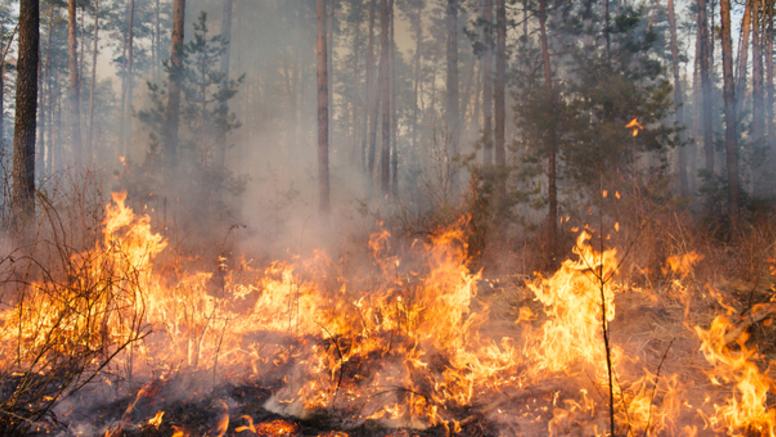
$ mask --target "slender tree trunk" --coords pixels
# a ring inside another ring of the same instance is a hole
[[[222,38],[227,42],[221,61],[221,69],[225,83],[224,87],[228,86],[230,79],[230,59],[232,43],[233,0],[224,0],[224,7],[222,16],[221,33]],[[216,149],[216,167],[224,172],[226,168],[227,133],[225,125],[219,127]],[[222,122],[225,123],[229,113],[229,107],[227,102],[222,102],[221,112]]]
[[[71,140],[76,165],[79,169],[83,164],[83,156],[80,126],[80,80],[79,75],[78,52],[76,12],[76,0],[68,0],[68,59],[69,81],[69,95],[70,105],[69,105],[71,132]]]
[[[388,93],[390,112],[390,142],[391,150],[390,173],[391,178],[390,185],[390,192],[394,197],[398,197],[398,167],[399,155],[396,135],[398,123],[397,115],[396,94],[395,54],[396,49],[395,42],[395,30],[393,6],[394,0],[389,0],[389,45],[390,49],[389,54],[389,93]]]
[[[369,14],[369,29],[367,59],[367,106],[366,110],[368,116],[367,135],[365,139],[365,149],[368,149],[366,162],[370,183],[374,174],[374,170],[376,158],[377,124],[379,106],[376,89],[374,82],[374,27],[376,18],[377,0],[371,0]]]
[[[739,42],[737,67],[735,96],[736,100],[736,113],[738,118],[741,112],[745,98],[749,43],[751,30],[751,8],[754,0],[745,0],[745,7],[742,19],[741,29]]]
[[[362,130],[365,124],[361,122],[364,114],[361,110],[361,104],[366,97],[361,95],[357,85],[353,82],[352,87],[352,92],[348,107],[351,127],[350,132],[351,148],[350,159],[350,163],[358,168],[363,160],[361,147],[364,134]],[[360,48],[363,40],[363,34],[361,31],[361,19],[352,24],[353,34],[351,50],[353,59],[350,71],[354,80],[360,77],[362,70]],[[349,7],[354,8],[360,8],[357,1],[351,1]]]
[[[390,195],[390,170],[391,124],[390,91],[389,63],[390,59],[390,17],[392,10],[392,0],[381,0],[382,9],[380,18],[381,32],[380,75],[379,83],[381,90],[382,118],[382,135],[380,169],[380,181],[381,193],[384,195]]]
[[[334,101],[333,97],[334,53],[334,44],[335,12],[337,2],[326,1],[326,19],[327,59],[327,101],[329,102],[328,117],[328,144],[332,144],[335,132],[336,126],[333,122],[333,113],[335,108],[332,104]]]
[[[721,20],[724,95],[725,129],[725,145],[728,186],[728,197],[729,217],[732,231],[736,231],[738,212],[738,202],[739,186],[735,103],[733,71],[733,60],[731,34],[730,5],[730,0],[721,0],[720,8]]]
[[[667,0],[667,11],[670,35],[670,46],[672,61],[672,69],[674,85],[674,98],[675,120],[679,129],[684,129],[685,125],[684,112],[684,98],[680,75],[678,42],[675,11],[674,0]],[[687,165],[687,153],[684,142],[685,138],[680,130],[679,137],[679,143],[677,171],[678,175],[680,192],[682,196],[688,195]]]
[[[26,0],[19,3],[19,42],[17,64],[15,119],[13,148],[12,218],[15,226],[23,226],[30,223],[35,213],[34,197],[35,193],[35,161],[37,86],[39,43],[39,0]]]
[[[494,89],[495,121],[495,132],[494,136],[495,144],[495,155],[496,165],[503,168],[506,164],[506,147],[505,142],[506,120],[506,105],[505,101],[506,89],[506,35],[507,25],[505,0],[496,0],[496,73]],[[547,52],[547,64],[549,68],[549,58],[548,49],[546,46]],[[547,44],[545,28],[543,44]]]
[[[446,59],[447,63],[446,72],[446,104],[445,109],[446,123],[446,143],[448,158],[448,177],[451,184],[455,186],[455,173],[454,165],[452,161],[458,154],[458,147],[457,128],[460,120],[459,111],[458,46],[458,22],[459,0],[447,0],[447,10],[446,14],[447,32]]]
[[[322,213],[327,213],[330,207],[329,164],[329,128],[328,73],[327,69],[328,65],[327,59],[328,55],[327,44],[327,17],[325,0],[316,0],[317,22],[317,41],[316,46],[317,68],[317,94],[318,102],[317,111],[318,133],[318,162],[319,184],[319,208]]]
[[[124,100],[125,104],[122,110],[122,124],[124,127],[124,132],[122,148],[125,155],[129,154],[129,145],[133,129],[131,113],[133,104],[134,86],[134,44],[135,0],[129,0],[127,14],[128,12],[127,41],[127,59],[125,99]]]
[[[48,134],[47,155],[44,160],[45,168],[42,173],[47,176],[52,174],[54,157],[53,152],[57,145],[54,134],[54,110],[55,104],[58,100],[58,90],[55,84],[56,72],[53,66],[54,57],[53,46],[53,36],[55,27],[54,18],[54,9],[53,5],[49,5],[48,10],[48,34],[46,50],[46,79],[47,97],[46,114],[48,129]]]
[[[45,151],[45,100],[45,95],[43,87],[44,67],[41,61],[43,48],[39,41],[39,59],[37,67],[38,74],[37,81],[38,94],[37,113],[37,135],[35,159],[35,164],[36,178],[39,186],[43,175]],[[4,94],[4,85],[3,81],[5,60],[3,55],[2,63],[4,64],[0,67],[0,120],[2,119]],[[2,129],[0,129],[0,139],[3,134]],[[4,146],[0,142],[0,147]],[[2,153],[0,150],[0,157]]]
[[[58,77],[55,78],[56,96],[57,100],[56,100],[55,123],[53,127],[56,137],[55,147],[53,151],[53,162],[57,171],[63,170],[65,166],[64,153],[64,149],[65,139],[63,125],[62,109],[64,97],[60,86],[60,82]]]
[[[168,96],[166,111],[166,122],[167,128],[165,142],[165,163],[169,172],[177,166],[178,132],[180,116],[181,84],[183,69],[183,47],[185,12],[186,0],[173,0],[173,27],[171,37],[171,55],[169,75]]]
[[[752,16],[752,119],[752,126],[751,128],[752,138],[755,143],[761,143],[764,137],[765,123],[764,103],[763,80],[763,65],[762,32],[762,4],[760,0],[756,0],[751,10]]]
[[[421,77],[422,49],[423,34],[422,27],[422,20],[423,2],[418,2],[417,9],[412,17],[411,22],[415,40],[415,51],[413,59],[413,74],[414,78],[413,85],[413,101],[412,110],[411,133],[411,145],[414,152],[416,152],[419,121],[419,97]]]
[[[95,144],[94,137],[95,129],[94,125],[95,107],[95,99],[97,74],[97,63],[99,52],[99,30],[100,0],[95,0],[94,7],[94,28],[92,54],[91,72],[91,76],[89,92],[88,115],[88,124],[89,128],[88,135],[88,153],[91,160],[95,159]]]
[[[774,63],[776,59],[774,59],[774,8],[776,7],[772,2],[767,5],[767,26],[765,36],[766,57],[765,58],[766,72],[766,101],[765,106],[768,150],[772,155],[776,146],[776,127],[774,124]]]
[[[705,165],[706,171],[713,175],[715,171],[715,161],[713,141],[713,101],[710,71],[709,34],[707,12],[706,0],[697,0],[698,10],[697,22],[700,42],[700,50],[699,54],[700,62],[701,87],[702,103],[701,108],[702,116],[701,121],[703,140],[703,146],[705,157]]]
[[[557,152],[553,133],[554,129],[550,126],[548,138],[548,144],[546,144],[547,154],[548,198],[547,236],[548,256],[551,263],[554,262],[557,243],[558,204],[557,197],[557,167],[556,158]],[[543,72],[545,88],[548,99],[554,100],[553,93],[552,74],[546,25],[547,16],[546,11],[546,0],[540,0],[539,5],[539,17]]]
[[[492,57],[493,47],[493,0],[480,0],[482,26],[483,50],[481,65],[482,87],[482,101],[483,123],[482,139],[483,147],[483,165],[488,166],[493,165],[493,99],[494,95],[493,78],[493,61]]]

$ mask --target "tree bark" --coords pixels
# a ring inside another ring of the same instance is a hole
[[[89,92],[88,115],[88,153],[93,160],[95,156],[94,144],[94,133],[95,131],[94,126],[95,104],[97,62],[99,53],[99,28],[100,0],[95,0],[93,45],[92,50],[91,76]]]
[[[506,105],[505,101],[506,87],[506,9],[505,0],[496,0],[496,73],[494,89],[495,119],[495,131],[494,135],[495,145],[495,158],[497,166],[502,167],[506,165],[505,135],[506,125]],[[545,31],[543,44],[547,44]],[[549,64],[549,57],[547,61]]]
[[[725,135],[725,145],[728,186],[728,211],[732,231],[736,231],[738,212],[738,198],[739,190],[736,122],[735,105],[735,85],[733,77],[733,60],[731,34],[730,0],[721,0],[720,6],[724,91]]]
[[[376,17],[377,0],[371,0],[369,12],[369,29],[367,55],[367,76],[366,81],[367,105],[366,109],[367,115],[367,126],[364,146],[366,157],[366,167],[371,184],[376,158],[377,125],[378,111],[378,100],[374,82],[374,70],[375,66],[374,55],[374,28]]]
[[[47,155],[44,159],[45,168],[42,172],[43,175],[49,175],[53,172],[54,156],[54,151],[57,146],[54,134],[54,110],[55,104],[58,100],[58,88],[55,83],[57,73],[53,67],[54,56],[53,47],[54,21],[54,15],[55,9],[52,5],[48,5],[48,32],[46,50],[46,77],[45,77],[47,92],[46,118],[48,127],[47,136],[48,141],[47,146]]]
[[[395,33],[394,10],[393,8],[394,0],[389,0],[389,45],[390,49],[389,54],[389,80],[388,84],[389,88],[388,97],[390,112],[390,142],[391,150],[390,173],[390,193],[394,198],[398,196],[398,166],[399,156],[398,147],[396,139],[397,123],[396,86],[395,61]]]
[[[742,19],[738,50],[738,54],[736,74],[736,86],[735,90],[736,106],[736,112],[738,118],[742,109],[745,96],[749,44],[751,29],[751,8],[754,0],[745,0],[745,7]]]
[[[684,141],[685,137],[681,130],[685,128],[684,109],[684,98],[680,75],[678,41],[674,0],[667,0],[667,13],[669,25],[670,37],[670,48],[672,60],[672,70],[674,85],[674,100],[675,118],[676,124],[680,130],[678,136],[680,143],[678,153],[677,174],[678,174],[680,194],[685,197],[688,193],[687,164],[687,152],[685,148]]]
[[[421,78],[422,48],[423,35],[422,26],[422,20],[423,2],[418,2],[418,7],[411,19],[411,25],[413,30],[415,41],[415,52],[413,58],[413,99],[411,129],[411,144],[413,151],[416,151],[420,111],[419,100]]]
[[[759,0],[755,0],[751,12],[752,16],[751,20],[752,32],[752,123],[751,130],[752,140],[756,143],[761,143],[764,137],[765,123],[763,81],[763,65],[762,32],[762,2]]]
[[[380,73],[379,83],[381,90],[382,118],[382,135],[380,169],[380,184],[382,195],[390,195],[390,163],[391,141],[391,123],[390,90],[389,63],[390,59],[390,17],[392,10],[393,0],[381,0],[382,9],[380,18],[381,34]]]
[[[494,95],[493,78],[493,61],[492,57],[493,49],[493,0],[480,0],[482,28],[483,50],[481,61],[482,101],[483,123],[482,133],[483,153],[483,164],[490,167],[493,163],[493,99]]]
[[[459,0],[447,0],[446,18],[447,30],[446,57],[446,104],[445,108],[446,122],[446,143],[448,158],[448,176],[451,182],[454,186],[455,172],[452,161],[458,154],[458,148],[457,127],[460,119],[459,114],[459,89],[458,66],[458,20]]]
[[[553,264],[556,255],[557,241],[558,206],[557,193],[557,146],[555,142],[554,130],[551,126],[546,136],[548,144],[545,145],[547,153],[548,200],[547,233],[548,261]],[[554,102],[551,64],[549,50],[549,45],[546,26],[547,15],[546,10],[546,0],[539,0],[539,14],[540,34],[544,82],[546,95],[550,102]]]
[[[703,139],[703,146],[705,158],[705,165],[706,171],[712,176],[715,171],[715,160],[713,142],[713,128],[712,123],[713,116],[712,112],[713,101],[710,72],[709,33],[706,0],[697,0],[698,11],[697,20],[699,43],[700,72],[701,78],[701,95],[702,99],[701,112],[701,127]]]
[[[80,125],[80,84],[78,54],[77,27],[76,4],[76,0],[68,0],[68,59],[69,81],[69,102],[71,138],[76,167],[80,168],[83,164],[83,158],[82,143]]]
[[[178,130],[180,117],[181,82],[183,71],[183,48],[185,13],[186,0],[173,0],[173,27],[171,37],[171,56],[169,73],[168,98],[166,113],[165,163],[169,172],[176,167],[179,136]]]
[[[38,60],[39,56],[39,0],[26,0],[19,3],[19,40],[17,68],[15,119],[13,146],[12,217],[15,226],[23,226],[31,221],[35,212],[34,200],[35,192],[35,158]]]
[[[317,68],[317,97],[318,101],[317,110],[318,136],[318,165],[319,187],[319,208],[322,213],[327,213],[330,207],[329,164],[329,128],[328,73],[327,69],[328,65],[327,59],[328,55],[327,44],[327,23],[326,0],[316,0],[317,22],[317,41],[316,46]]]
[[[38,72],[37,85],[38,89],[36,146],[35,161],[36,180],[40,181],[43,175],[45,151],[45,113],[44,109],[45,105],[45,95],[43,87],[43,79],[45,72],[43,63],[41,60],[43,47],[39,42],[39,55],[37,68]],[[3,81],[5,61],[5,53],[4,52],[1,66],[0,64],[0,120],[4,111],[3,106],[4,94],[4,83]],[[3,132],[0,127],[0,140],[3,136]],[[2,152],[0,149],[0,163],[2,163]],[[0,148],[4,147],[4,144],[0,143]]]
[[[767,5],[766,17],[767,15],[767,26],[765,34],[766,41],[765,42],[766,52],[765,63],[766,67],[765,71],[766,81],[766,99],[765,106],[766,120],[767,140],[768,150],[772,156],[776,145],[776,127],[774,124],[774,33],[774,8],[776,7],[772,2]]]
[[[126,78],[125,82],[126,86],[125,92],[126,96],[124,100],[125,104],[122,110],[122,124],[124,132],[122,140],[122,148],[125,155],[129,153],[129,145],[132,132],[132,120],[131,113],[133,104],[134,86],[134,39],[135,5],[135,0],[129,0],[127,14],[128,12],[127,41],[127,61]]]

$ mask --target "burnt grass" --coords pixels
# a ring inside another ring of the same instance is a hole
[[[442,425],[423,430],[387,427],[374,420],[368,420],[355,424],[347,413],[342,411],[316,411],[304,419],[279,415],[264,408],[265,403],[280,386],[275,387],[251,383],[239,385],[225,384],[194,399],[170,402],[164,398],[171,393],[166,393],[174,384],[176,392],[188,390],[185,382],[179,384],[174,376],[171,380],[161,382],[157,381],[146,386],[146,395],[139,397],[130,396],[101,405],[86,415],[68,417],[67,423],[83,422],[111,430],[113,436],[141,437],[152,436],[170,436],[177,430],[192,436],[214,435],[219,418],[223,416],[225,402],[229,404],[228,414],[230,420],[226,436],[245,436],[256,435],[248,431],[237,433],[235,429],[248,423],[241,416],[251,416],[255,425],[280,419],[296,426],[297,432],[280,436],[332,436],[337,432],[345,432],[350,437],[412,437],[433,437],[446,435],[446,430]],[[471,409],[461,409],[456,415],[464,421],[461,432],[455,435],[481,437],[498,435],[498,427]],[[157,429],[146,423],[159,409],[165,412],[161,426]],[[258,433],[259,436],[276,437],[276,435]]]

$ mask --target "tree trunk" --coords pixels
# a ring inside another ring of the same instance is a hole
[[[126,83],[124,106],[122,109],[122,123],[124,134],[122,140],[122,148],[125,155],[129,154],[129,145],[132,132],[132,120],[131,113],[133,104],[134,84],[134,32],[135,10],[135,0],[129,0],[127,13],[128,15],[127,38],[127,63],[125,85]]]
[[[38,60],[39,48],[39,0],[26,0],[19,3],[19,41],[17,65],[15,120],[13,146],[12,218],[15,226],[22,226],[29,223],[34,216],[35,176],[35,158]]]
[[[55,132],[56,136],[55,146],[52,152],[54,167],[57,171],[63,170],[65,166],[64,155],[64,149],[65,139],[63,125],[63,112],[62,108],[64,98],[62,90],[60,86],[59,77],[54,77],[56,92],[56,106],[53,130]]]
[[[221,61],[221,70],[223,75],[224,87],[227,86],[230,80],[230,59],[232,43],[231,38],[232,32],[233,10],[233,0],[225,0],[222,17],[221,32],[221,36],[227,43]],[[216,167],[222,171],[225,171],[226,165],[226,152],[227,148],[226,135],[226,126],[220,126],[218,134],[219,135],[216,146]],[[222,121],[225,123],[229,113],[229,109],[228,102],[223,102],[221,110]]]
[[[393,3],[392,0],[381,0],[382,9],[380,18],[381,34],[380,73],[379,83],[381,91],[382,117],[382,135],[381,150],[380,173],[380,182],[381,192],[384,196],[390,194],[390,169],[391,125],[390,90],[389,64],[390,58],[390,18]]]
[[[752,32],[752,118],[751,135],[754,142],[759,144],[763,141],[765,123],[763,81],[763,65],[762,32],[762,1],[756,0],[751,10],[752,16],[751,20]]]
[[[70,102],[69,109],[70,114],[71,140],[75,161],[76,167],[81,167],[83,163],[83,155],[81,139],[80,122],[80,85],[78,56],[76,0],[68,0],[68,60],[69,82],[69,98]]]
[[[394,0],[389,0],[389,45],[390,49],[389,54],[389,91],[388,96],[390,111],[390,142],[391,150],[390,173],[390,193],[394,198],[398,196],[398,164],[399,158],[398,147],[396,139],[397,125],[396,85],[395,62],[395,28],[393,8]]]
[[[721,20],[724,95],[725,129],[725,145],[728,186],[728,198],[729,216],[732,232],[736,231],[738,211],[738,196],[739,192],[738,171],[737,142],[735,104],[733,70],[733,60],[731,34],[730,5],[730,0],[721,0],[720,8]]]
[[[54,22],[54,13],[55,9],[52,4],[48,6],[48,33],[46,49],[46,77],[45,77],[47,92],[47,97],[46,116],[48,128],[47,136],[48,140],[47,149],[47,155],[44,160],[45,168],[42,172],[43,175],[50,175],[53,170],[53,161],[54,157],[53,152],[57,145],[55,141],[53,122],[54,124],[54,106],[58,99],[58,90],[54,83],[57,73],[53,66],[54,57],[53,46]]]
[[[95,130],[94,127],[95,102],[97,62],[99,51],[99,28],[100,0],[95,0],[93,45],[92,50],[91,76],[89,92],[88,113],[88,124],[89,128],[88,135],[88,153],[93,160],[95,156],[94,144],[95,146],[94,135]]]
[[[332,144],[334,136],[334,131],[337,127],[333,122],[333,114],[335,107],[330,104],[333,100],[333,83],[332,79],[334,72],[334,66],[333,62],[334,54],[334,40],[333,36],[335,24],[335,16],[336,2],[326,1],[326,20],[327,58],[326,56],[327,64],[327,101],[330,102],[329,107],[327,112],[328,116],[328,144]]]
[[[173,27],[171,37],[171,55],[169,75],[168,96],[166,111],[166,120],[167,129],[165,141],[165,163],[169,172],[177,166],[178,133],[180,115],[181,83],[183,68],[183,47],[185,12],[185,0],[173,0]]]
[[[458,20],[459,0],[447,0],[446,18],[447,28],[446,60],[447,64],[446,69],[446,103],[445,107],[446,123],[446,143],[448,158],[448,175],[449,181],[454,187],[455,173],[454,166],[452,161],[458,154],[458,147],[457,128],[460,120],[459,113],[459,89],[458,66]]]
[[[697,0],[698,10],[697,22],[700,47],[699,57],[700,59],[701,93],[702,100],[701,111],[701,126],[703,138],[703,146],[705,157],[705,165],[706,171],[713,176],[715,169],[715,160],[713,142],[713,127],[712,122],[713,116],[712,112],[713,101],[710,71],[709,34],[707,13],[706,0]]]
[[[36,180],[40,181],[43,175],[45,151],[45,113],[44,109],[45,105],[45,94],[43,89],[44,65],[40,60],[42,56],[41,52],[43,48],[39,41],[39,59],[37,67],[38,74],[37,83],[38,92],[37,115],[37,128],[35,162]],[[3,77],[4,75],[5,57],[4,55],[0,67],[0,120],[3,113],[4,87]],[[3,133],[0,127],[0,138],[2,138]],[[0,151],[0,158],[2,158],[2,151]],[[0,142],[0,147],[5,146]],[[0,161],[1,166],[3,161]]]
[[[506,164],[505,136],[506,124],[506,105],[505,101],[506,87],[506,34],[507,24],[505,0],[496,0],[496,73],[494,89],[495,119],[495,132],[494,136],[495,144],[495,155],[496,165],[503,168]],[[546,29],[543,35],[544,40],[543,44],[547,44]],[[549,56],[547,53],[547,65],[549,69]]]
[[[674,97],[675,119],[676,123],[680,130],[678,135],[680,143],[678,153],[677,171],[679,182],[680,194],[685,197],[688,193],[687,166],[687,153],[684,143],[685,138],[681,130],[685,127],[684,112],[684,99],[680,75],[678,42],[676,20],[675,9],[673,0],[667,0],[667,11],[670,35],[670,46],[672,61],[672,69],[674,85]]]
[[[765,63],[766,67],[765,71],[766,79],[766,101],[765,105],[767,137],[767,142],[769,153],[773,155],[776,144],[776,127],[774,124],[774,33],[774,11],[775,5],[770,3],[766,12],[767,16],[767,26],[765,36],[766,40],[765,42],[766,52]]]
[[[548,144],[546,144],[547,158],[548,196],[547,239],[548,257],[550,263],[554,263],[557,245],[557,232],[558,212],[557,189],[557,146],[555,143],[554,128],[550,127],[547,137]],[[546,11],[546,0],[540,0],[539,5],[539,12],[538,16],[539,20],[543,71],[545,90],[548,99],[554,103],[551,65],[546,25],[547,16]]]
[[[411,25],[413,30],[415,41],[415,51],[413,59],[413,74],[414,78],[413,85],[413,99],[412,110],[411,133],[411,145],[414,153],[416,153],[419,118],[419,98],[421,77],[422,49],[423,32],[422,31],[422,19],[423,3],[418,1],[418,7],[411,19]]]
[[[735,92],[736,104],[736,113],[738,118],[741,112],[745,98],[747,69],[749,44],[751,24],[751,8],[754,0],[746,0],[745,7],[742,19],[741,29],[739,42]]]
[[[317,97],[318,101],[317,110],[318,136],[318,162],[319,184],[319,208],[322,213],[327,213],[330,207],[329,166],[329,128],[328,73],[327,68],[328,64],[326,0],[316,0],[317,22],[317,41],[316,46],[317,68]]]
[[[374,27],[376,16],[377,0],[370,1],[369,20],[369,30],[367,56],[367,76],[366,80],[367,104],[366,110],[367,114],[367,133],[364,146],[366,150],[366,163],[370,184],[373,176],[376,157],[377,124],[378,112],[378,100],[374,82]]]
[[[493,163],[493,103],[494,92],[493,83],[493,61],[492,57],[493,47],[493,7],[492,0],[480,0],[482,26],[483,50],[481,65],[482,87],[482,101],[483,123],[482,133],[483,153],[483,164],[490,167]]]

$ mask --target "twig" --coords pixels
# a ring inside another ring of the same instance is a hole
[[[666,348],[659,362],[656,372],[655,376],[655,380],[650,400],[647,422],[643,435],[646,437],[648,434],[649,429],[651,425],[652,408],[657,390],[661,373],[662,367],[667,357],[669,351],[677,337],[673,337]]]

